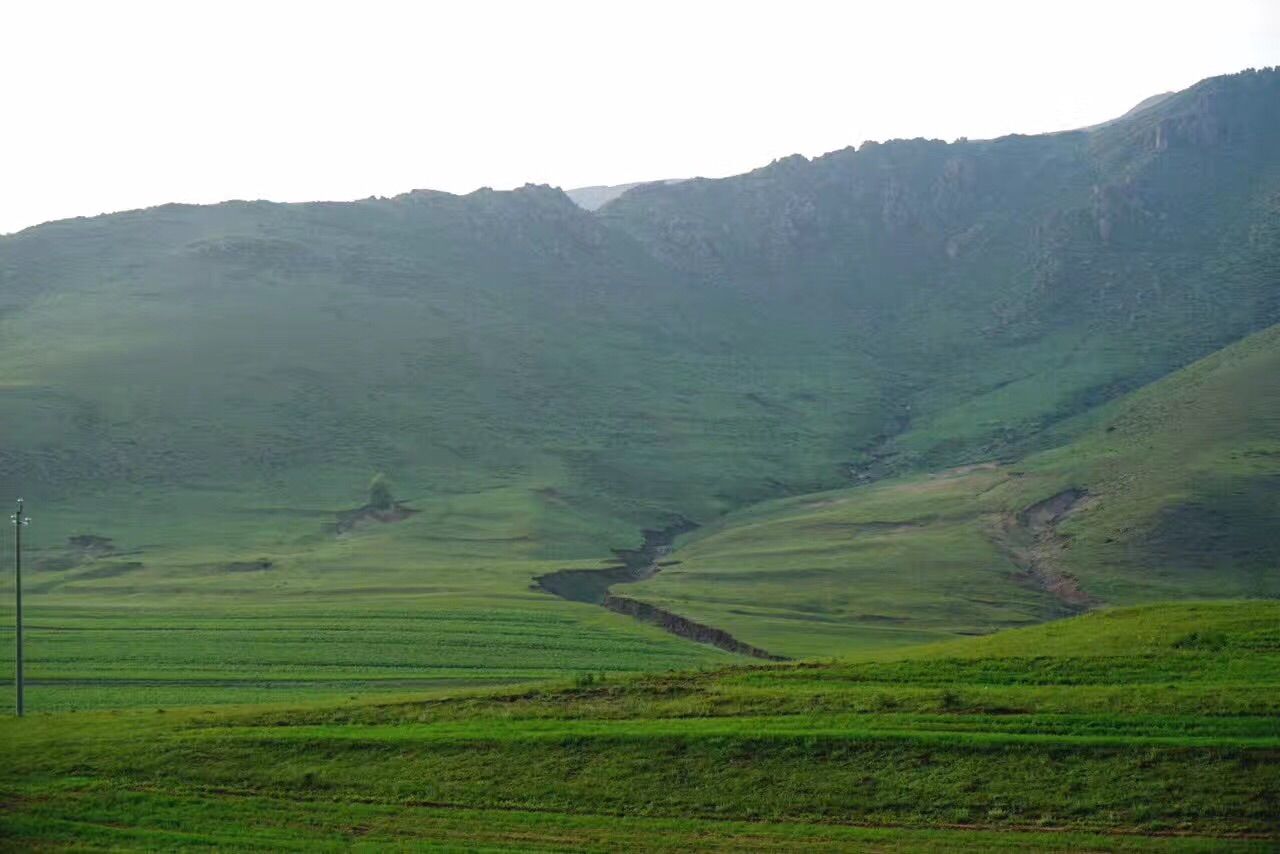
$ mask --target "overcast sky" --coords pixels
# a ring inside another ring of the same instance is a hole
[[[1073,128],[1116,116],[1149,94],[1185,87],[1206,76],[1280,63],[1280,0],[1004,2],[705,2],[701,0],[618,2],[343,2],[170,2],[0,0],[0,234],[52,219],[181,201],[349,199],[426,187],[457,192],[535,182],[570,187],[668,177],[727,176],[796,152],[812,156],[866,140],[900,137],[975,138]]]

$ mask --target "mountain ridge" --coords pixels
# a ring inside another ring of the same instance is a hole
[[[41,226],[0,239],[0,317],[5,318],[0,423],[15,440],[0,458],[0,471],[31,494],[62,498],[120,480],[168,485],[240,478],[284,499],[305,491],[335,502],[380,469],[394,469],[411,490],[520,488],[564,496],[535,512],[609,514],[618,527],[656,524],[674,513],[704,520],[762,498],[838,485],[849,471],[868,476],[1019,455],[1044,444],[1049,428],[1280,318],[1274,271],[1280,251],[1276,104],[1280,74],[1265,70],[1209,80],[1094,131],[957,142],[911,140],[871,143],[815,158],[788,157],[738,177],[642,184],[591,213],[547,185],[461,195],[426,190],[350,203],[175,205]]]

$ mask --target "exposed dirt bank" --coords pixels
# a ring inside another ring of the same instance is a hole
[[[725,631],[698,623],[654,605],[626,597],[614,595],[610,588],[616,584],[632,583],[652,577],[666,564],[661,559],[669,554],[677,537],[698,527],[695,523],[682,519],[664,528],[643,531],[642,545],[637,549],[613,550],[616,560],[611,565],[595,569],[565,569],[535,577],[534,584],[536,588],[568,600],[597,605],[659,627],[675,635],[713,646],[732,653],[777,661],[786,659],[738,640]]]
[[[654,605],[630,598],[609,594],[602,603],[607,609],[657,626],[673,634],[734,653],[772,661],[784,661],[788,659],[738,640],[723,630],[698,623]]]
[[[336,522],[336,532],[340,535],[357,528],[380,523],[392,523],[405,520],[419,511],[398,502],[387,508],[375,508],[371,504],[357,509],[340,513]]]
[[[1013,576],[1017,582],[1033,585],[1050,593],[1071,612],[1084,611],[1097,604],[1097,600],[1082,589],[1076,576],[1062,568],[1062,557],[1070,542],[1057,532],[1058,525],[1068,516],[1082,507],[1089,497],[1086,490],[1072,487],[1029,506],[1021,511],[1001,518],[993,532],[993,539],[1021,570]]]

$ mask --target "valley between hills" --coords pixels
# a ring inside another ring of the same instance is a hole
[[[1280,807],[1280,70],[1264,69],[1208,79],[1092,129],[976,141],[896,140],[775,162],[744,175],[591,189],[589,211],[555,187],[455,195],[424,190],[345,203],[175,205],[43,224],[0,239],[0,478],[27,498],[27,719],[1,722],[0,846],[14,850],[383,848],[518,850],[1273,850]],[[10,669],[0,703],[14,701]]]

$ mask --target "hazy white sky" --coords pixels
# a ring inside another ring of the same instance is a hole
[[[890,2],[639,0],[635,2],[382,2],[378,0],[94,2],[0,0],[0,233],[57,218],[181,201],[349,199],[426,187],[457,192],[535,182],[564,186],[741,172],[793,152],[814,155],[870,139],[923,136],[949,139],[1065,129],[1114,117],[1151,93],[1186,87],[1205,76],[1280,63],[1280,0],[1134,0]]]

